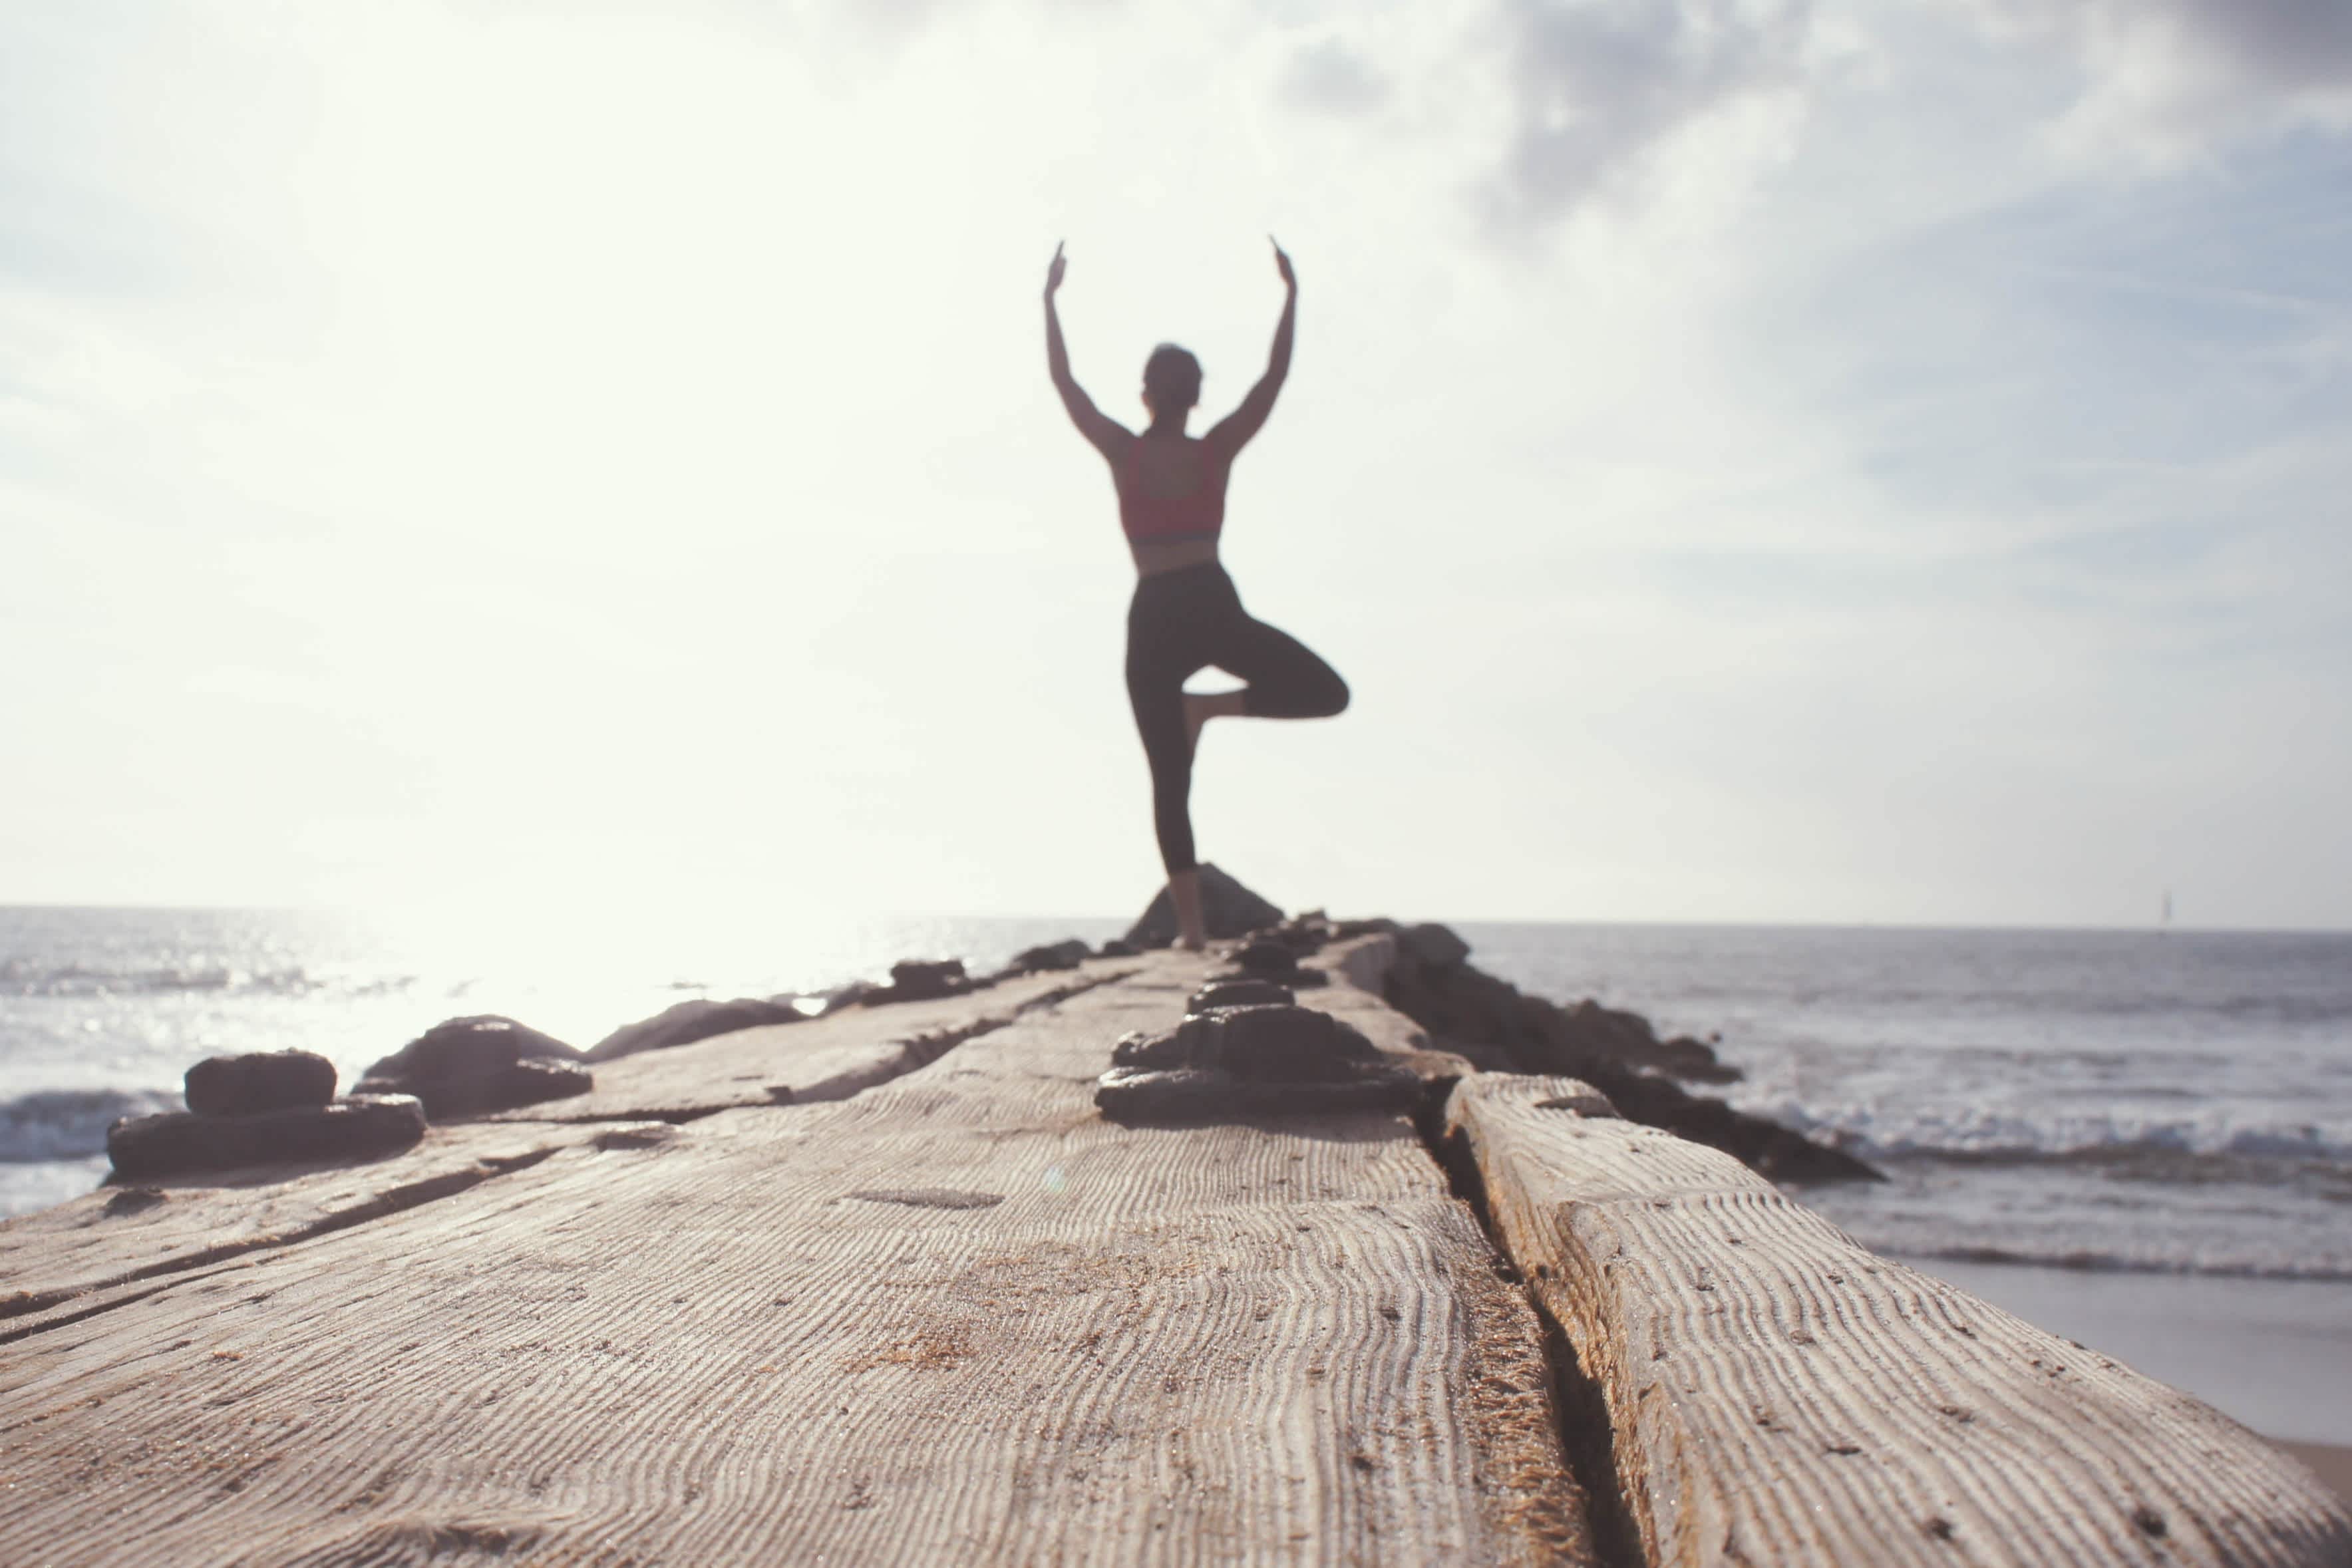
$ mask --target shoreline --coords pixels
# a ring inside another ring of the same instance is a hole
[[[2319,1450],[2352,1450],[2352,1284],[2237,1277],[2090,1271],[2021,1264],[1958,1262],[1895,1254],[1906,1262],[2065,1338],[2084,1343],[2200,1398],[2274,1441],[2309,1445]]]

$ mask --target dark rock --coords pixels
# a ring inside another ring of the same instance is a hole
[[[858,1004],[870,1007],[900,1002],[935,999],[963,994],[975,988],[975,983],[966,973],[961,959],[916,960],[903,960],[892,966],[890,985],[866,988],[857,998]]]
[[[604,1062],[653,1050],[669,1049],[745,1029],[803,1021],[807,1017],[790,997],[772,998],[739,998],[724,1001],[698,998],[679,1002],[651,1018],[621,1027],[600,1041],[581,1059],[593,1062]]]
[[[1683,1089],[1666,1072],[1737,1074],[1715,1061],[1711,1047],[1688,1039],[1662,1042],[1641,1017],[1587,1001],[1569,1009],[1530,996],[1465,962],[1424,963],[1411,956],[1401,940],[1400,960],[1387,977],[1385,998],[1448,1047],[1486,1067],[1498,1059],[1513,1071],[1575,1077],[1602,1092],[1625,1117],[1730,1153],[1772,1180],[1884,1179],[1879,1172],[1843,1150],[1815,1143],[1790,1129]]]
[[[1014,956],[1007,967],[1006,974],[1022,975],[1048,971],[1058,971],[1076,968],[1092,955],[1084,940],[1072,938],[1059,943],[1032,946]]]
[[[1198,870],[1206,936],[1214,941],[1239,938],[1281,923],[1283,911],[1246,888],[1213,864],[1202,864]],[[1178,935],[1173,904],[1164,885],[1126,935],[1124,941],[1138,950],[1172,946]]]
[[[1520,1071],[1517,1060],[1506,1048],[1490,1042],[1444,1036],[1432,1036],[1431,1049],[1459,1056],[1477,1071],[1513,1073]]]
[[[1430,922],[1407,927],[1397,934],[1400,954],[1425,967],[1444,968],[1457,966],[1466,961],[1471,952],[1469,945],[1448,927]]]
[[[482,1015],[446,1020],[370,1068],[356,1087],[359,1093],[415,1095],[435,1121],[483,1113],[585,1092],[593,1085],[583,1054],[543,1033],[499,1015]]]
[[[938,960],[903,960],[891,966],[891,986],[904,1000],[934,999],[957,995],[972,988],[961,959]]]
[[[1741,1068],[1720,1061],[1711,1046],[1689,1037],[1674,1037],[1657,1044],[1655,1064],[1664,1075],[1683,1082],[1723,1084],[1739,1082],[1745,1077]]]
[[[1285,979],[1297,973],[1299,968],[1297,953],[1288,946],[1278,940],[1262,939],[1250,942],[1239,950],[1234,958],[1238,967],[1247,973],[1278,980]]]
[[[454,1076],[426,1079],[369,1076],[355,1087],[362,1094],[408,1094],[419,1099],[432,1121],[451,1121],[586,1093],[593,1089],[593,1074],[584,1063],[529,1056],[500,1066]]]
[[[1097,957],[1129,957],[1137,956],[1140,949],[1123,938],[1113,938],[1106,941],[1096,950]]]
[[[1294,990],[1270,979],[1249,977],[1213,980],[1194,993],[1187,1002],[1186,1014],[1197,1014],[1217,1008],[1293,1004],[1296,999]]]
[[[117,1177],[136,1181],[283,1163],[351,1163],[399,1152],[416,1145],[426,1130],[425,1110],[415,1098],[398,1095],[354,1095],[326,1104],[228,1116],[175,1113],[119,1120],[108,1132],[108,1149]]]
[[[1633,1012],[1610,1009],[1588,998],[1565,1010],[1539,998],[1522,998],[1529,1025],[1557,1050],[1613,1059],[1633,1067],[1653,1070],[1679,1080],[1721,1083],[1738,1081],[1743,1075],[1739,1069],[1721,1063],[1709,1045],[1685,1036],[1661,1042],[1647,1019]]]
[[[1421,1092],[1420,1080],[1409,1068],[1387,1057],[1353,1027],[1324,1012],[1277,1004],[1211,1009],[1184,1019],[1173,1031],[1129,1034],[1114,1050],[1113,1067],[1099,1079],[1095,1102],[1107,1116],[1122,1122],[1203,1121],[1306,1111],[1410,1108]]]
[[[191,1067],[184,1076],[184,1099],[188,1111],[202,1114],[240,1114],[277,1110],[322,1106],[333,1099],[338,1072],[330,1059],[303,1050],[209,1057]]]
[[[532,1056],[520,1060],[507,1072],[488,1081],[470,1081],[464,1085],[474,1094],[470,1101],[461,1100],[445,1113],[452,1115],[475,1114],[519,1107],[591,1092],[594,1086],[593,1074],[585,1064]],[[428,1114],[433,1113],[434,1101],[427,1101]]]
[[[462,1076],[508,1065],[529,1056],[576,1061],[591,1058],[549,1035],[501,1015],[476,1015],[451,1019],[435,1026],[396,1052],[372,1064],[363,1076],[429,1079]]]

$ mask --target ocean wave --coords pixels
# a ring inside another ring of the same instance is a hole
[[[2323,1283],[2352,1282],[2352,1264],[2332,1260],[2314,1261],[2162,1257],[2082,1248],[1963,1244],[1927,1246],[1908,1239],[1864,1242],[1880,1250],[1912,1260],[2035,1267],[2088,1272],[2293,1281]]]
[[[16,960],[0,960],[0,997],[83,998],[199,993],[301,996],[320,992],[359,996],[404,990],[414,984],[414,976],[390,976],[369,978],[315,974],[299,966],[275,969],[205,964],[117,968],[78,965],[45,966]]]
[[[2338,1144],[2315,1137],[2289,1137],[2268,1132],[2250,1131],[2234,1134],[2210,1147],[2181,1138],[2158,1136],[2089,1143],[2053,1148],[2028,1145],[1973,1144],[1948,1145],[1916,1141],[1834,1140],[1838,1145],[1868,1159],[1893,1164],[1927,1160],[1957,1166],[2039,1166],[2099,1169],[2156,1180],[2202,1181],[2242,1179],[2263,1183],[2291,1171],[2339,1169],[2352,1177],[2352,1152]]]
[[[2174,1165],[2186,1178],[2209,1166],[2259,1164],[2352,1167],[2352,1126],[2307,1122],[2280,1123],[2251,1120],[2248,1109],[2195,1116],[1978,1109],[1958,1112],[1925,1107],[1895,1112],[1864,1107],[1811,1108],[1782,1102],[1741,1106],[1781,1121],[1818,1139],[1872,1161],[1932,1161],[1974,1165]]]
[[[105,1151],[107,1128],[119,1117],[181,1109],[180,1096],[166,1092],[90,1089],[39,1091],[0,1103],[0,1163],[27,1163],[83,1158]]]

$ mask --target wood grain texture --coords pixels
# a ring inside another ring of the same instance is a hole
[[[1496,1231],[1567,1337],[1610,1412],[1619,1488],[1651,1562],[1661,1564],[2344,1564],[2352,1561],[2352,1519],[2305,1469],[2200,1402],[1863,1248],[1727,1155],[1616,1118],[1588,1087],[1570,1080],[1486,1075],[1464,1080],[1449,1100],[1449,1128],[1477,1168]]]
[[[80,1306],[93,1293],[137,1286],[444,1198],[546,1157],[558,1148],[592,1137],[594,1128],[477,1124],[429,1130],[425,1141],[400,1155],[348,1166],[268,1166],[244,1172],[205,1173],[184,1181],[102,1189],[0,1225],[0,1343]]]
[[[959,998],[845,1012],[801,1024],[751,1030],[596,1066],[593,1092],[431,1129],[421,1145],[396,1156],[347,1165],[265,1166],[106,1187],[41,1212],[0,1222],[0,1341],[27,1326],[27,1317],[78,1310],[76,1299],[95,1291],[134,1285],[446,1197],[593,1136],[593,1124],[696,1117],[730,1107],[842,1099],[933,1061],[950,1041],[982,1027],[999,1027],[1042,999],[1115,978],[1134,966],[1092,965],[1087,972],[1024,977]]]
[[[1169,955],[1142,972],[977,1037],[920,1071],[835,1104],[751,1107],[566,1145],[536,1164],[439,1201],[248,1257],[0,1348],[0,1560],[48,1564],[522,1563],[1588,1562],[1576,1492],[1560,1462],[1532,1313],[1403,1121],[1369,1114],[1172,1131],[1116,1127],[1094,1113],[1089,1092],[1120,1032],[1171,1023],[1206,966]]]
[[[1001,1027],[1043,1000],[1105,983],[1134,971],[1134,960],[1095,960],[1075,970],[1020,977],[961,996],[868,1008],[856,1007],[799,1023],[760,1026],[593,1064],[596,1085],[589,1093],[496,1113],[495,1120],[561,1121],[697,1116],[729,1107],[840,1100],[929,1063],[951,1042],[980,1028]]]

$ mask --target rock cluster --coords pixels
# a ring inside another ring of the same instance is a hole
[[[1214,865],[1202,863],[1198,872],[1206,934],[1212,940],[1231,940],[1281,924],[1284,913]],[[1138,950],[1170,946],[1179,935],[1171,899],[1164,884],[1124,936],[1124,944]]]
[[[502,1016],[483,1015],[448,1019],[370,1067],[357,1087],[360,1093],[414,1094],[432,1120],[439,1121],[497,1111],[588,1092],[593,1079],[582,1053],[545,1034]]]
[[[335,1100],[336,1070],[326,1057],[302,1051],[207,1058],[190,1069],[184,1078],[188,1111],[119,1119],[110,1127],[106,1144],[118,1179],[147,1180],[278,1163],[352,1161],[376,1157],[415,1145],[427,1124],[423,1106],[413,1097],[363,1094]]]
[[[1242,954],[1242,975],[1296,986],[1324,977],[1319,968],[1284,972],[1276,946],[1295,956],[1313,954],[1332,943],[1381,932],[1394,936],[1398,949],[1384,986],[1385,1000],[1430,1031],[1435,1050],[1459,1056],[1479,1070],[1573,1076],[1595,1086],[1626,1116],[1730,1153],[1769,1178],[1787,1180],[1880,1179],[1880,1172],[1850,1154],[1812,1142],[1793,1130],[1686,1090],[1677,1081],[1716,1083],[1737,1081],[1740,1071],[1718,1060],[1711,1045],[1685,1037],[1660,1040],[1646,1019],[1587,999],[1567,1009],[1523,992],[1468,963],[1472,949],[1458,934],[1440,924],[1405,925],[1385,919],[1336,921],[1312,911],[1259,928]]]
[[[1214,1121],[1286,1113],[1354,1108],[1402,1111],[1416,1103],[1422,1082],[1411,1070],[1389,1059],[1356,1029],[1328,1014],[1280,1001],[1258,1005],[1208,1008],[1189,1016],[1173,1030],[1129,1034],[1115,1047],[1112,1068],[1099,1078],[1095,1102],[1108,1118],[1129,1123]]]
[[[1438,1048],[1456,1052],[1484,1070],[1560,1075],[1582,1080],[1601,1090],[1625,1117],[1732,1154],[1767,1177],[1778,1180],[1880,1179],[1880,1173],[1850,1154],[1815,1143],[1769,1120],[1738,1112],[1721,1101],[1691,1093],[1674,1080],[1678,1077],[1720,1082],[1738,1077],[1703,1042],[1684,1039],[1659,1041],[1646,1019],[1587,1000],[1570,1009],[1530,996],[1468,964],[1468,946],[1445,927],[1423,925],[1399,931],[1397,958],[1388,973],[1385,999],[1431,1032]]]

